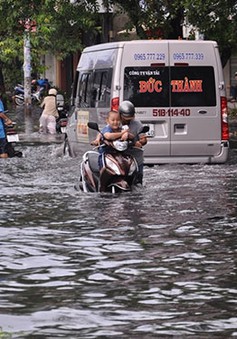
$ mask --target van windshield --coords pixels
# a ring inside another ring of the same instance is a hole
[[[178,107],[187,106],[191,107],[200,106],[216,106],[216,87],[215,83],[214,70],[212,66],[176,66],[172,67],[126,67],[124,73],[124,100],[131,100],[136,107]]]

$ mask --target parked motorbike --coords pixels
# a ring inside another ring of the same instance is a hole
[[[102,154],[104,157],[103,162],[105,165],[100,174],[98,162],[99,153],[95,151],[87,151],[83,156],[80,171],[80,179],[76,188],[86,192],[103,192],[118,193],[124,191],[132,191],[138,184],[138,165],[134,157],[125,153],[128,148],[133,146],[127,141],[122,141],[118,140],[112,141],[105,140],[106,144],[111,147],[111,152]],[[88,127],[101,133],[96,123],[89,122]],[[145,133],[149,131],[149,127],[145,125],[140,133]]]
[[[24,105],[24,87],[22,84],[18,84],[18,85],[14,87],[14,101],[17,106],[21,106]],[[32,103],[41,102],[42,96],[44,89],[43,87],[42,87],[35,91],[32,88],[31,97]]]
[[[67,108],[65,105],[64,96],[61,94],[57,94],[56,99],[59,116],[57,119],[56,124],[56,129],[57,133],[65,133],[66,131],[67,119],[68,113]]]
[[[6,152],[10,158],[13,157],[21,157],[23,156],[22,152],[15,149],[15,145],[18,141],[19,143],[19,136],[16,130],[16,123],[14,122],[12,122],[12,124],[5,126],[6,128],[7,141],[6,148]]]

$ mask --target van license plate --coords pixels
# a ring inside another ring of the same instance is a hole
[[[145,134],[149,137],[154,137],[155,135],[155,130],[154,126],[155,128],[154,124],[146,124],[143,126],[148,126],[149,127],[149,131]]]
[[[19,135],[17,134],[10,134],[12,135],[7,135],[7,141],[10,142],[19,142]]]

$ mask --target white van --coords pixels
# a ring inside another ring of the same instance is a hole
[[[130,100],[136,107],[136,118],[150,127],[148,143],[144,148],[145,164],[178,163],[225,163],[228,157],[229,145],[229,137],[227,117],[227,103],[222,68],[219,55],[217,43],[212,41],[160,40],[136,40],[101,44],[90,47],[84,49],[79,62],[72,95],[72,108],[69,116],[64,149],[68,149],[71,156],[77,156],[89,148],[89,143],[95,136],[95,132],[87,129],[87,121],[97,122],[101,128],[105,125],[105,119],[109,110],[118,109],[118,105],[124,100]]]

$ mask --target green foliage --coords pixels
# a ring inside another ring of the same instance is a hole
[[[222,56],[222,61],[224,65],[230,56],[232,49],[236,47],[237,41],[237,5],[235,0],[209,0],[204,2],[200,0],[183,0],[183,4],[186,9],[185,14],[190,24],[192,24],[198,28],[200,32],[204,34],[205,39],[215,40],[218,42]]]
[[[200,33],[204,34],[204,39],[216,40],[219,44],[222,57],[222,64],[224,66],[231,54],[231,50],[237,45],[237,7],[236,0],[148,0],[107,0],[111,4],[115,4],[127,12],[130,19],[130,27],[135,27],[138,35],[141,39],[148,38],[144,30],[151,32],[151,38],[167,38],[176,39],[182,36],[182,27],[184,20],[188,20],[189,24],[198,29]],[[190,33],[189,39],[194,39],[194,28]]]
[[[22,80],[23,43],[25,24],[30,21],[30,35],[32,64],[34,73],[40,73],[43,67],[39,62],[41,54],[51,53],[61,59],[83,48],[83,37],[85,33],[98,30],[98,0],[4,0],[0,0],[0,87],[2,70],[6,79],[11,82],[10,78],[15,77],[15,83]],[[236,0],[118,0],[103,0],[104,6],[116,5],[118,11],[126,12],[131,20],[123,26],[128,29],[135,27],[138,35],[141,39],[152,38],[167,38],[176,39],[182,36],[182,26],[185,19],[202,33],[206,39],[216,40],[220,47],[223,67],[231,55],[231,51],[237,44],[237,9]],[[194,39],[194,29],[190,33],[189,39]]]
[[[33,72],[38,73],[42,67],[40,64],[40,56],[50,52],[61,59],[81,48],[83,44],[82,37],[84,31],[88,31],[94,28],[97,17],[96,10],[96,0],[84,1],[86,0],[74,1],[74,4],[69,0],[0,0],[0,72],[2,70],[5,76],[10,81],[11,76],[10,72],[14,66],[19,69],[18,75],[22,78],[15,79],[15,83],[22,80],[23,46],[24,33],[27,29],[30,35],[31,53]],[[14,72],[15,78],[18,72]]]
[[[181,28],[181,24],[183,20],[183,16],[184,12],[183,7],[181,1],[173,0],[142,0],[144,1],[136,0],[111,0],[109,4],[116,4],[121,9],[126,11],[130,19],[130,25],[136,28],[138,36],[142,39],[147,38],[146,30],[147,31],[154,35],[149,35],[150,38],[177,38],[180,36]],[[179,28],[176,24],[177,18],[179,23]]]
[[[228,115],[230,119],[236,119],[237,117],[237,108],[233,108],[228,110]]]

